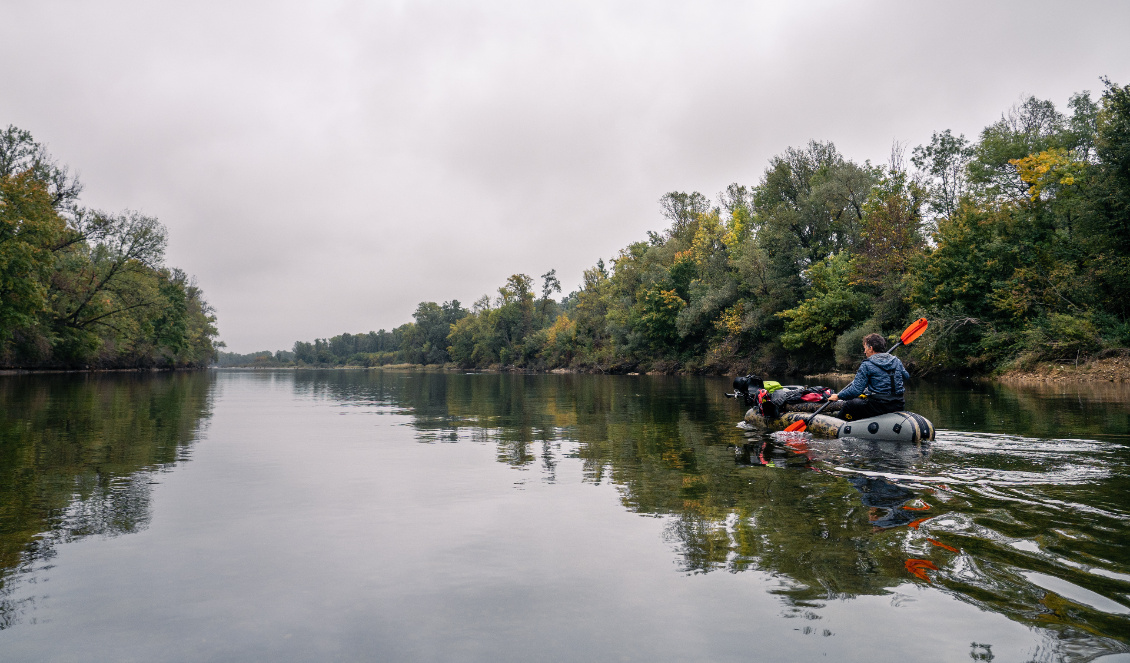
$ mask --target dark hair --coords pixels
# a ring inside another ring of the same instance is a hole
[[[871,333],[863,338],[863,343],[876,352],[884,352],[886,349],[886,340],[882,335],[875,333]]]

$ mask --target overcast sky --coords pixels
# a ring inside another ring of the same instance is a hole
[[[833,141],[849,159],[885,163],[894,139],[915,146],[947,127],[972,137],[1026,94],[1051,99],[1062,108],[1073,91],[1101,91],[1100,75],[1130,84],[1130,2],[859,2],[361,1],[104,1],[0,0],[0,124],[26,128],[60,160],[81,172],[85,205],[110,211],[138,210],[158,218],[169,228],[167,263],[193,273],[218,313],[221,337],[233,352],[290,348],[294,341],[394,327],[408,321],[418,302],[457,299],[468,305],[518,271],[536,277],[554,267],[567,291],[579,286],[582,270],[666,225],[656,200],[668,190],[698,190],[712,198],[729,183],[757,184],[771,156],[813,139]]]

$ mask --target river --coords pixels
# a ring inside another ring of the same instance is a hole
[[[936,441],[915,445],[815,439],[738,427],[744,408],[724,395],[729,379],[694,377],[478,374],[390,371],[222,371],[197,373],[0,376],[0,661],[803,661],[1130,661],[1130,387],[1110,384],[1015,387],[971,382],[911,384],[906,405],[939,428]]]

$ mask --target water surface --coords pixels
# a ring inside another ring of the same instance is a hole
[[[940,428],[936,442],[917,445],[820,440],[738,428],[743,408],[723,396],[728,380],[642,376],[514,375],[371,371],[224,371],[154,376],[6,376],[0,380],[0,659],[7,661],[398,660],[764,660],[1083,661],[1130,652],[1130,513],[1130,391],[1116,386],[1015,388],[967,383],[915,386],[907,404]]]

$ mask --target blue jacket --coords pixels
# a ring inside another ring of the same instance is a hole
[[[852,383],[838,393],[839,399],[850,399],[865,393],[870,394],[892,395],[900,397],[904,395],[904,380],[911,377],[898,358],[886,353],[875,353],[861,364]],[[893,379],[894,386],[892,391],[891,383]]]

